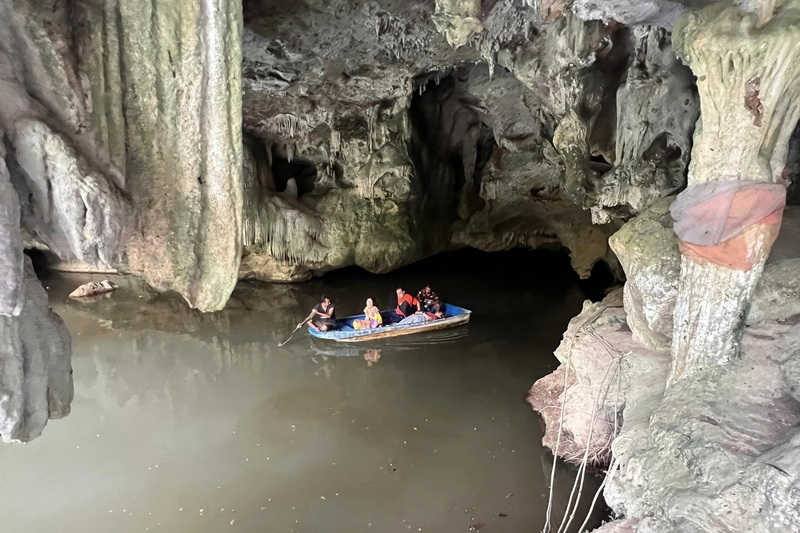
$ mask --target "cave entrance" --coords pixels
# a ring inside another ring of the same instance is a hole
[[[602,260],[596,262],[588,279],[581,279],[572,267],[567,248],[539,249],[519,248],[505,251],[487,252],[468,247],[457,250],[440,253],[387,273],[377,275],[355,266],[329,272],[320,278],[307,282],[306,286],[316,286],[311,292],[329,292],[337,295],[342,307],[351,306],[354,310],[363,305],[362,297],[373,297],[377,305],[383,309],[393,308],[396,302],[394,290],[399,286],[415,294],[428,282],[446,301],[472,309],[483,315],[502,305],[514,308],[527,305],[517,298],[527,293],[535,303],[541,296],[544,300],[556,302],[573,298],[580,304],[586,299],[599,302],[618,281],[609,266]],[[336,289],[360,287],[354,294]],[[541,304],[530,303],[534,308]]]
[[[482,176],[496,145],[492,130],[480,101],[468,91],[471,67],[463,66],[445,73],[432,73],[417,78],[409,112],[412,125],[412,136],[410,150],[415,170],[418,192],[423,195],[423,212],[426,222],[447,226],[454,221],[467,218],[473,213],[483,207],[480,191]]]

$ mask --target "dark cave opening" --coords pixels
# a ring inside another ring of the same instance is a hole
[[[427,282],[444,298],[464,297],[459,280],[466,278],[481,278],[481,285],[473,287],[475,294],[468,297],[480,299],[482,293],[488,298],[506,294],[510,299],[520,291],[555,296],[565,296],[570,289],[579,291],[582,297],[594,301],[602,300],[617,281],[608,265],[603,261],[598,261],[592,269],[590,277],[582,280],[572,268],[569,253],[565,250],[555,250],[519,248],[505,251],[486,252],[469,247],[434,255],[380,276],[386,289],[375,294],[377,304],[383,308],[393,308],[395,299],[394,290],[398,285],[415,292]],[[355,282],[373,276],[361,267],[353,266],[336,270],[308,282],[312,285],[327,285],[335,294],[344,295]],[[474,303],[479,310],[487,304]]]
[[[800,121],[795,128],[789,142],[785,171],[788,185],[787,194],[787,205],[800,205]]]
[[[423,216],[425,221],[432,224],[446,226],[457,220],[466,218],[483,207],[483,201],[479,196],[482,177],[496,144],[491,127],[484,122],[483,107],[478,99],[469,92],[470,67],[463,66],[446,73],[436,73],[423,76],[417,79],[418,90],[413,95],[409,112],[412,125],[412,136],[410,150],[416,174],[416,192],[423,196]]]
[[[47,252],[34,248],[27,248],[23,251],[30,259],[35,273],[40,280],[45,278],[51,274],[51,257],[49,257]]]
[[[606,46],[597,52],[594,70],[591,75],[592,85],[599,85],[602,89],[601,99],[597,104],[599,108],[590,132],[590,145],[592,154],[605,153],[604,161],[609,165],[608,170],[612,166],[608,159],[613,160],[615,150],[617,119],[617,92],[624,79],[632,49],[632,41],[630,29],[624,26],[618,25],[609,27],[606,36]],[[591,116],[592,111],[587,110]]]
[[[618,281],[615,275],[607,263],[602,260],[598,260],[592,267],[589,278],[579,280],[578,285],[587,298],[595,302],[603,299],[612,287],[616,286]]]
[[[310,161],[296,157],[291,160],[273,150],[272,157],[271,171],[276,192],[290,192],[295,191],[298,198],[314,190],[315,185],[317,178],[317,169],[315,164]]]
[[[590,163],[593,170],[601,174],[606,172],[610,170],[613,166],[602,154],[598,154],[590,156]]]

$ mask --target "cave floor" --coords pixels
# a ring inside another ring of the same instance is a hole
[[[543,524],[552,459],[542,450],[540,421],[523,400],[529,385],[557,366],[552,354],[569,319],[579,311],[583,296],[568,275],[556,280],[541,271],[526,275],[513,257],[483,264],[458,256],[446,275],[440,259],[381,276],[350,270],[300,285],[240,283],[225,311],[205,315],[189,310],[176,296],[156,294],[131,277],[112,276],[122,289],[88,304],[68,299],[67,294],[79,284],[102,276],[56,274],[45,278],[54,310],[63,317],[73,335],[75,396],[70,416],[50,423],[41,437],[29,444],[0,447],[0,511],[6,532],[150,531],[189,532],[245,531],[350,533],[361,532],[428,531],[438,533],[473,531],[537,531]],[[385,308],[396,285],[408,284],[414,292],[425,281],[450,300],[475,311],[469,326],[404,340],[356,347],[327,344],[300,332],[285,348],[276,348],[324,291],[334,299],[341,315],[357,313],[368,295]],[[558,468],[556,515],[572,485],[571,470]]]

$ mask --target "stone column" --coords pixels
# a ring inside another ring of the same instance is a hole
[[[800,116],[800,0],[788,0],[766,20],[763,12],[750,13],[729,5],[717,5],[683,15],[673,31],[673,43],[678,54],[696,75],[701,109],[688,178],[689,189],[712,182],[740,181],[773,183],[779,181],[784,168],[790,136]],[[683,257],[681,263],[681,276],[675,314],[670,382],[674,382],[697,370],[724,364],[738,355],[739,343],[750,300],[772,243],[774,225],[754,224],[747,229],[746,250],[752,264],[748,269],[728,268],[712,262],[702,264]]]
[[[241,220],[242,214],[241,57],[242,7],[236,0],[156,0],[149,2],[118,0],[118,32],[127,154],[127,187],[135,202],[136,218],[133,235],[127,249],[130,268],[153,286],[180,292],[191,306],[207,312],[223,308],[237,280],[241,253]]]
[[[22,308],[24,292],[23,287],[23,277],[24,269],[22,239],[20,232],[20,211],[16,192],[11,184],[10,177],[4,159],[0,156],[0,316],[18,316]],[[4,151],[0,147],[0,155]]]

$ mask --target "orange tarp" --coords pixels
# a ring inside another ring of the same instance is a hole
[[[722,181],[706,183],[689,187],[677,197],[670,210],[675,223],[674,229],[680,240],[680,248],[683,255],[694,262],[701,264],[711,263],[739,270],[749,270],[769,251],[778,234],[786,197],[786,189],[784,185],[776,183],[749,181]]]

